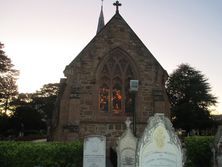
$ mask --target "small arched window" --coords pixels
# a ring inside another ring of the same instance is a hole
[[[132,112],[132,107],[133,103],[129,89],[130,81],[132,79],[136,79],[134,70],[133,70],[131,62],[128,58],[128,56],[119,52],[112,52],[114,53],[109,56],[109,58],[105,60],[105,61],[100,68],[101,69],[99,72],[98,78],[99,86],[99,111],[102,112],[112,112],[117,114],[120,113],[128,113]]]

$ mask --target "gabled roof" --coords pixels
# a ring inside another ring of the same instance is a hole
[[[160,64],[155,58],[152,54],[147,48],[136,34],[131,28],[128,24],[123,18],[120,14],[121,13],[117,12],[115,14],[106,25],[101,28],[100,30],[94,37],[86,46],[78,55],[68,66],[66,66],[65,72],[67,68],[72,67],[72,64],[79,59],[82,54],[84,54],[87,49],[92,46],[95,41],[97,41],[97,37],[99,36],[106,35],[103,33],[106,33],[109,28],[114,25],[121,26],[127,29],[129,29],[129,33],[132,34],[133,38],[142,46],[144,47],[149,54],[150,55],[156,60],[157,64],[159,64],[162,69],[164,68],[160,65]],[[111,35],[113,34],[108,34]]]

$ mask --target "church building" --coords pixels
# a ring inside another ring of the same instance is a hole
[[[170,104],[165,89],[165,82],[168,78],[168,74],[130,27],[121,15],[119,11],[120,4],[117,0],[114,4],[116,8],[116,12],[107,24],[104,24],[103,9],[101,11],[96,35],[74,59],[70,64],[66,66],[64,72],[65,78],[60,80],[60,92],[57,101],[56,109],[54,114],[53,129],[53,140],[58,141],[72,141],[78,139],[84,139],[85,136],[92,135],[102,135],[106,136],[107,143],[107,147],[115,146],[117,140],[122,134],[125,129],[125,121],[128,116],[134,122],[133,126],[134,132],[138,137],[142,134],[147,122],[148,118],[156,113],[163,113],[169,117]],[[130,91],[130,80],[138,80],[138,91],[134,92]]]

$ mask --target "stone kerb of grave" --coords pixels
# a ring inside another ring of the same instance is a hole
[[[149,118],[148,123],[142,136],[138,143],[136,159],[136,166],[139,167],[182,167],[182,159],[183,155],[182,150],[181,143],[172,126],[172,124],[168,118],[163,115],[165,114],[158,113],[154,115],[154,116]]]
[[[137,139],[133,134],[130,128],[131,121],[128,117],[125,123],[126,125],[126,129],[122,136],[121,136],[117,142],[117,149],[118,163],[118,167],[135,167],[136,163],[135,159],[137,143]]]
[[[106,138],[105,136],[95,135],[91,135],[93,136],[89,136],[85,137],[84,142],[84,146],[83,151],[84,149],[83,162],[83,167],[105,167],[106,161]]]

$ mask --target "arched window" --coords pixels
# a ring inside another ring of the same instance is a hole
[[[132,111],[133,102],[131,96],[131,94],[129,90],[129,84],[131,79],[136,79],[135,74],[135,70],[133,70],[133,67],[131,62],[128,57],[128,55],[118,52],[113,52],[107,59],[106,58],[100,68],[98,77],[99,91],[99,111],[102,112],[112,112],[117,114],[120,113],[131,113]]]

